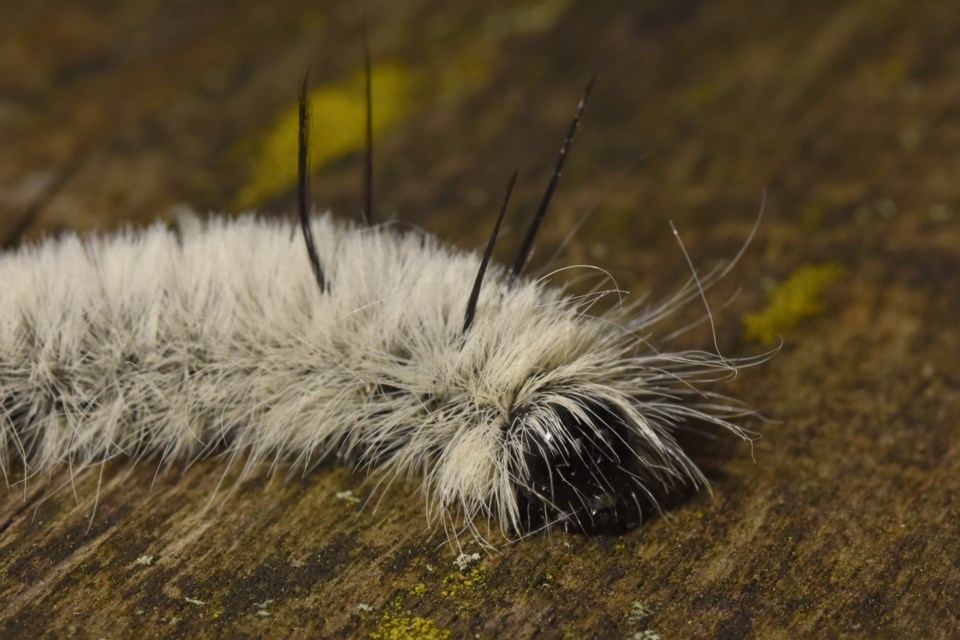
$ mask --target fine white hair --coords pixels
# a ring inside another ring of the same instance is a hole
[[[505,269],[492,264],[480,295],[474,323],[464,332],[464,311],[481,259],[420,232],[401,233],[389,225],[362,227],[320,215],[312,217],[313,235],[325,271],[326,291],[319,291],[297,227],[283,221],[215,217],[170,229],[162,225],[85,240],[71,234],[0,255],[0,464],[5,475],[21,471],[26,479],[65,465],[73,471],[119,457],[185,463],[216,452],[243,457],[246,470],[281,460],[308,468],[333,457],[383,475],[421,478],[432,518],[458,513],[467,522],[496,520],[507,535],[528,530],[531,499],[548,511],[542,525],[569,517],[570,505],[555,498],[552,474],[544,491],[530,460],[584,458],[584,442],[601,442],[635,487],[631,494],[635,503],[680,485],[707,486],[704,476],[674,439],[677,427],[689,424],[712,425],[749,437],[735,419],[750,411],[712,390],[711,384],[769,355],[733,360],[712,351],[660,351],[640,336],[678,306],[700,297],[702,281],[693,276],[687,286],[659,307],[613,307],[594,316],[587,313],[596,296],[571,297],[541,281],[508,281]],[[602,429],[613,420],[617,425],[613,445]]]

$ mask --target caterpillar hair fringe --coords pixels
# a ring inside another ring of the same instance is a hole
[[[590,315],[603,291],[579,297],[522,274],[591,89],[585,90],[545,195],[510,269],[488,263],[516,172],[483,257],[455,249],[428,234],[373,224],[369,137],[363,223],[352,223],[309,213],[307,156],[309,124],[305,76],[300,95],[299,225],[250,217],[193,219],[172,230],[162,226],[82,240],[72,234],[0,254],[0,462],[4,475],[24,481],[63,466],[74,472],[120,456],[186,463],[214,453],[243,458],[245,471],[282,460],[306,469],[335,458],[384,477],[409,476],[421,479],[431,519],[448,523],[460,518],[481,540],[476,524],[495,521],[508,538],[557,524],[566,530],[600,533],[630,530],[664,493],[682,486],[707,487],[707,480],[674,438],[678,427],[711,424],[747,440],[750,435],[736,420],[753,412],[713,389],[713,384],[769,357],[770,353],[732,360],[713,350],[662,351],[646,337],[652,328],[724,275],[738,258],[700,278],[694,270],[687,284],[661,304],[618,306]]]

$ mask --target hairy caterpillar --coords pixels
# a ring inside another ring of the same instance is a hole
[[[598,533],[627,530],[639,524],[643,507],[663,491],[684,484],[706,487],[706,479],[673,437],[676,427],[690,423],[714,425],[748,437],[733,420],[748,412],[736,402],[703,387],[767,356],[732,360],[710,351],[660,352],[641,337],[651,327],[727,272],[716,270],[701,280],[696,275],[672,298],[638,312],[636,306],[587,315],[597,296],[578,297],[521,276],[580,120],[590,85],[580,102],[543,201],[510,269],[487,265],[516,177],[514,173],[484,257],[457,251],[429,235],[371,225],[369,154],[364,226],[311,215],[308,199],[306,77],[300,91],[299,226],[248,217],[191,222],[174,231],[161,226],[83,241],[71,235],[0,255],[0,461],[4,474],[19,466],[26,478],[62,465],[80,469],[120,456],[192,460],[219,450],[245,456],[247,468],[283,458],[306,468],[333,457],[386,474],[419,476],[436,514],[458,512],[468,521],[495,519],[505,532],[526,532],[557,523],[570,530]]]

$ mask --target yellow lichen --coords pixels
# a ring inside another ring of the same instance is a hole
[[[444,579],[445,588],[441,591],[441,595],[445,598],[452,598],[465,595],[466,593],[482,589],[485,585],[485,578],[480,568],[476,567],[465,574],[459,572],[448,574]]]
[[[488,83],[503,41],[518,33],[534,32],[547,29],[563,15],[570,5],[570,0],[540,0],[519,7],[492,14],[486,18],[483,31],[488,37],[467,41],[445,59],[437,74],[430,77],[400,64],[387,62],[373,65],[371,71],[373,102],[373,133],[375,139],[413,114],[415,94],[432,101],[459,100],[478,91]],[[365,106],[364,74],[362,68],[345,81],[317,88],[309,96],[313,123],[310,150],[312,171],[318,171],[328,164],[363,148],[365,144]],[[298,107],[292,99],[291,104],[266,131],[234,147],[232,155],[254,148],[250,180],[235,197],[231,207],[236,210],[249,210],[292,189],[297,177]],[[304,28],[313,31],[323,24],[323,16],[305,13]]]
[[[316,170],[333,161],[363,148],[365,144],[365,126],[366,110],[363,72],[359,72],[341,84],[324,86],[313,90],[309,96],[312,124],[310,151],[312,169]],[[298,107],[293,103],[276,121],[263,137],[255,154],[252,179],[239,193],[234,204],[235,208],[242,210],[251,208],[290,189],[295,184],[297,175]],[[397,124],[410,112],[415,74],[399,64],[383,63],[371,67],[374,108],[373,131],[374,137]]]
[[[768,294],[768,303],[761,312],[745,314],[744,320],[746,338],[765,344],[774,344],[778,336],[783,334],[803,320],[823,313],[824,307],[821,297],[823,289],[845,276],[847,270],[841,264],[832,263],[819,265],[805,265],[798,268],[784,281]]]
[[[383,617],[379,626],[370,636],[374,640],[442,640],[451,637],[451,631],[437,627],[433,621],[422,617],[408,617],[387,611]]]

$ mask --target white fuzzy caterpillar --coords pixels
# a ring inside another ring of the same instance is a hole
[[[701,281],[695,277],[671,299],[642,311],[615,307],[595,317],[587,314],[596,297],[574,298],[540,281],[513,280],[513,273],[494,265],[487,275],[472,322],[463,318],[481,259],[420,233],[401,233],[391,226],[357,226],[321,215],[304,222],[324,269],[313,274],[295,225],[252,218],[214,218],[172,230],[162,226],[86,240],[68,236],[0,255],[0,463],[5,474],[18,467],[27,478],[65,464],[76,470],[119,456],[184,462],[225,450],[245,457],[247,468],[282,459],[308,468],[333,456],[386,474],[420,477],[434,514],[460,513],[466,520],[495,519],[506,533],[527,531],[556,522],[586,532],[624,530],[639,524],[642,504],[678,485],[706,486],[705,478],[673,437],[678,425],[711,424],[748,436],[732,419],[746,413],[740,405],[703,387],[767,356],[734,361],[708,351],[660,352],[640,337],[679,305],[700,295]]]
[[[696,389],[699,383],[725,375],[740,365],[708,352],[657,353],[636,337],[675,304],[671,302],[630,319],[618,306],[597,319],[581,312],[592,300],[565,298],[560,290],[527,281],[507,290],[501,269],[493,267],[469,335],[461,341],[462,316],[479,258],[445,246],[429,235],[399,234],[390,227],[359,228],[324,216],[314,219],[318,250],[328,263],[329,295],[319,295],[295,226],[251,218],[214,219],[178,234],[162,226],[83,241],[72,235],[0,256],[0,448],[4,470],[18,460],[30,475],[64,463],[78,469],[120,455],[185,461],[227,446],[246,455],[249,465],[281,456],[311,465],[334,453],[391,473],[420,474],[436,509],[456,508],[469,518],[490,515],[519,532],[533,515],[523,510],[541,498],[549,520],[574,516],[576,501],[557,504],[561,477],[546,491],[531,462],[540,452],[545,462],[594,455],[605,475],[569,485],[582,492],[590,485],[605,489],[583,501],[610,500],[636,474],[635,498],[661,485],[704,484],[703,476],[671,437],[674,426],[696,419],[743,433],[725,417],[740,410]],[[640,506],[617,504],[617,522],[634,525]]]

